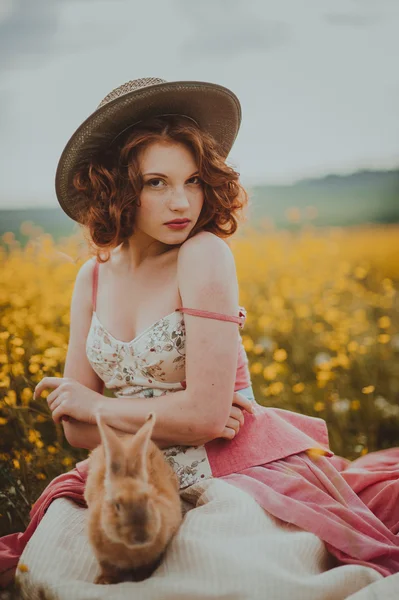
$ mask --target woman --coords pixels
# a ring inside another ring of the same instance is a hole
[[[170,82],[151,77],[127,82],[106,96],[94,113],[76,130],[61,155],[56,176],[56,194],[63,210],[84,227],[97,256],[85,262],[77,276],[71,307],[70,339],[63,378],[46,377],[35,387],[36,398],[45,387],[53,389],[47,399],[54,421],[63,423],[66,438],[73,446],[92,449],[101,441],[94,418],[98,412],[122,435],[134,434],[152,409],[158,415],[153,437],[177,473],[188,514],[162,566],[148,581],[134,584],[139,598],[214,598],[216,584],[222,597],[264,598],[264,585],[276,576],[276,567],[251,570],[262,548],[271,551],[269,560],[283,539],[277,567],[282,569],[276,587],[288,581],[286,596],[299,591],[297,578],[289,579],[302,559],[301,575],[309,570],[302,592],[306,598],[340,598],[399,571],[398,503],[387,513],[385,506],[392,493],[398,495],[397,448],[348,464],[330,452],[325,421],[278,409],[260,407],[253,397],[247,359],[237,328],[245,323],[245,308],[238,305],[238,286],[233,256],[225,240],[234,233],[248,196],[238,181],[238,173],[224,162],[239,130],[241,114],[238,98],[223,86],[199,82]],[[13,574],[19,558],[27,564],[33,581],[52,582],[55,575],[62,581],[56,592],[64,599],[63,584],[76,599],[92,582],[95,565],[83,527],[83,492],[88,460],[52,481],[35,505],[27,531],[0,539],[0,562],[5,580]],[[192,572],[182,558],[181,548],[193,554],[195,565]],[[236,564],[252,526],[251,545]],[[129,592],[118,583],[118,598],[129,597]],[[103,397],[104,385],[115,393],[113,399]],[[298,532],[304,534],[305,546],[298,545]],[[246,529],[240,531],[237,506]],[[70,539],[70,518],[77,524]],[[189,572],[189,589],[181,583]],[[80,534],[79,550],[71,548]],[[106,597],[100,588],[95,597]],[[338,570],[346,567],[344,580]],[[220,569],[206,577],[217,564]],[[314,581],[313,570],[322,577]],[[195,530],[195,544],[189,547]]]

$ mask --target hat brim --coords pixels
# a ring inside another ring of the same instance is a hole
[[[70,138],[61,154],[56,171],[55,182],[56,195],[64,212],[74,220],[81,223],[80,215],[85,208],[85,200],[73,187],[72,180],[77,168],[91,156],[93,156],[130,124],[158,114],[182,114],[193,118],[203,130],[207,131],[217,140],[226,158],[237,136],[241,122],[241,107],[237,96],[228,88],[214,83],[194,81],[179,81],[155,84],[126,93],[108,102],[93,112],[77,129]]]

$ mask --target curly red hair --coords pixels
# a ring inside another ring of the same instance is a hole
[[[134,125],[134,129],[120,134],[109,147],[79,167],[73,178],[73,186],[86,200],[85,211],[81,217],[86,239],[100,262],[107,262],[110,257],[110,251],[130,238],[134,232],[135,215],[144,181],[140,169],[139,154],[143,149],[156,142],[170,141],[182,143],[193,152],[204,191],[204,203],[198,220],[189,237],[201,230],[209,231],[225,239],[236,232],[240,220],[244,219],[243,209],[248,203],[248,194],[239,181],[239,173],[226,164],[219,145],[212,135],[202,130],[192,121],[180,115],[166,115],[153,117]],[[99,255],[105,251],[105,259]]]

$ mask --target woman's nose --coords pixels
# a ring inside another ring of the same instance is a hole
[[[190,205],[189,204],[189,203],[186,191],[184,188],[178,188],[172,190],[170,201],[170,206],[173,208],[185,208]]]

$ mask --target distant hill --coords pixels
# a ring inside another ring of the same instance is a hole
[[[15,209],[6,209],[0,210],[0,236],[6,232],[13,232],[18,240],[23,243],[27,240],[27,236],[23,235],[20,230],[21,223],[30,222],[35,226],[40,227],[46,232],[50,233],[56,241],[61,237],[68,236],[77,231],[78,225],[64,213],[60,207],[50,208],[40,207],[36,208]]]
[[[336,225],[341,226],[358,224],[367,222],[376,223],[390,223],[399,221],[399,169],[387,171],[359,171],[349,175],[330,175],[317,179],[305,179],[290,185],[260,185],[250,188],[250,221],[256,223],[265,218],[272,219],[277,226],[283,226],[287,224],[287,213],[292,221],[298,218],[308,220],[309,216],[313,216],[312,221],[315,225]]]
[[[359,171],[349,175],[329,175],[316,179],[304,179],[290,185],[268,185],[246,186],[250,197],[249,220],[253,226],[261,224],[264,219],[272,220],[278,228],[289,227],[298,220],[311,222],[320,226],[343,226],[367,223],[388,223],[399,222],[399,169],[387,171]],[[52,234],[56,240],[63,236],[67,236],[76,231],[78,225],[64,213],[60,207],[50,208],[0,209],[0,235],[11,230],[22,243],[27,239],[20,231],[20,227],[23,222],[28,221]]]

